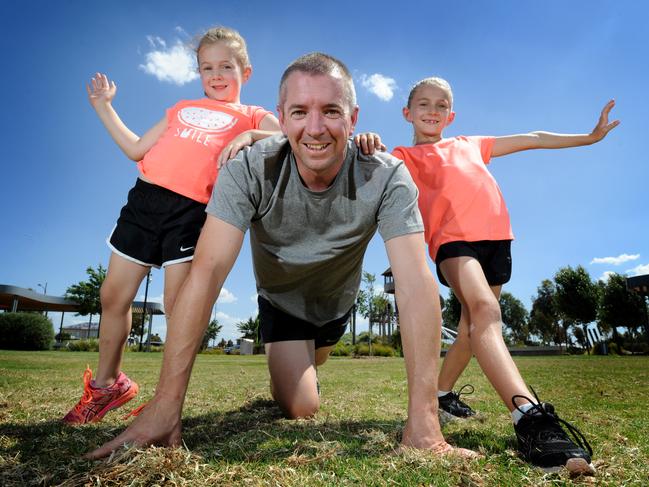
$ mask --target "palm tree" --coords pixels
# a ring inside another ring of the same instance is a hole
[[[246,320],[237,323],[237,329],[243,334],[243,338],[253,339],[255,343],[255,347],[259,345],[259,326],[260,324],[259,315],[254,317],[250,317]]]

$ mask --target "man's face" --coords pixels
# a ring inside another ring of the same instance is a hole
[[[282,106],[278,107],[280,125],[290,144],[296,159],[300,175],[307,186],[314,190],[323,190],[333,181],[345,159],[347,140],[353,133],[358,113],[358,107],[351,108],[345,96],[344,79],[330,75],[312,75],[297,71],[289,75],[285,82],[285,99]]]

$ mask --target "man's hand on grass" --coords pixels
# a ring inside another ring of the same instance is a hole
[[[146,405],[146,406],[126,430],[117,437],[84,456],[89,459],[98,459],[108,456],[114,451],[124,446],[147,446],[151,445],[175,447],[181,445],[181,410],[175,404],[163,401],[156,397]]]

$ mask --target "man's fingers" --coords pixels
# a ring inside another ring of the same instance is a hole
[[[103,458],[110,455],[114,451],[122,447],[127,443],[122,434],[98,448],[93,451],[86,454],[83,458],[94,460],[98,459]]]

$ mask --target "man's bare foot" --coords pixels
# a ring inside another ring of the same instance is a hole
[[[454,447],[446,442],[442,441],[424,449],[433,453],[434,455],[446,457],[447,456],[456,457],[464,459],[475,459],[480,458],[483,456],[477,452],[464,448]],[[402,444],[395,451],[396,454],[402,454],[410,450],[415,450],[422,451],[422,449]]]

